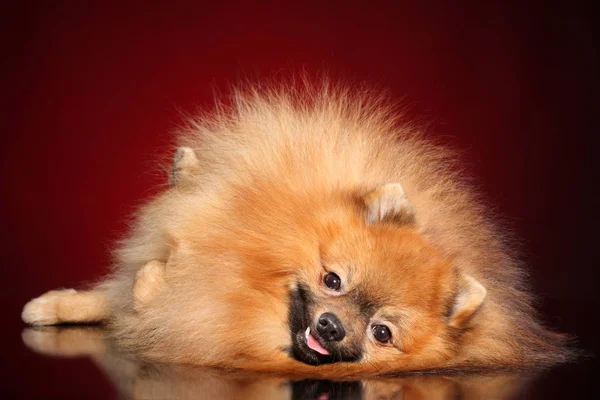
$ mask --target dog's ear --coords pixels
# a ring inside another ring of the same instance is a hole
[[[461,274],[459,277],[459,281],[458,290],[454,297],[453,301],[448,313],[448,323],[451,327],[458,328],[463,328],[476,311],[480,308],[483,303],[487,293],[486,288],[478,281],[469,275]]]
[[[398,183],[390,183],[381,186],[369,193],[363,198],[366,209],[366,218],[368,223],[375,223],[383,221],[387,221],[407,224],[411,224],[415,222],[415,217],[413,208],[407,197],[403,187]]]

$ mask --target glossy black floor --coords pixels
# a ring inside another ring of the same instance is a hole
[[[35,399],[83,398],[88,399],[313,399],[323,400],[344,399],[521,399],[598,398],[600,391],[596,388],[598,365],[595,358],[587,357],[576,363],[561,366],[545,371],[524,371],[487,374],[451,375],[408,375],[349,382],[315,381],[310,380],[290,381],[284,378],[244,373],[236,373],[174,365],[160,365],[141,362],[131,355],[122,353],[111,341],[107,340],[102,329],[97,327],[50,327],[46,328],[30,328],[10,336],[15,341],[7,344],[12,360],[10,371],[4,371],[4,376],[14,376],[4,391],[10,398]]]

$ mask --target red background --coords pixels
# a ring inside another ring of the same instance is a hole
[[[324,73],[389,89],[395,99],[402,99],[414,117],[429,124],[434,133],[461,150],[467,166],[488,199],[523,243],[523,256],[531,267],[532,284],[545,319],[557,329],[578,335],[584,348],[596,350],[594,323],[598,321],[596,230],[593,167],[598,61],[591,9],[573,2],[571,6],[530,3],[514,6],[485,1],[465,8],[441,1],[420,6],[394,3],[316,2],[264,6],[239,2],[154,6],[143,3],[71,2],[23,3],[3,12],[2,110],[3,118],[1,203],[4,331],[14,339],[21,330],[20,310],[27,300],[51,288],[76,286],[99,278],[108,270],[110,246],[126,229],[126,221],[136,207],[167,181],[156,165],[170,157],[171,131],[181,120],[180,111],[211,107],[214,92],[226,92],[228,85],[248,76],[252,79],[286,77],[305,69],[310,74]],[[26,370],[29,356],[25,353],[10,366],[16,374]]]

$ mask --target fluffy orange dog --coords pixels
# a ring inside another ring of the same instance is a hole
[[[28,302],[23,311],[24,322],[38,325],[105,321],[122,344],[155,360],[327,376],[342,376],[411,370],[541,366],[567,359],[562,336],[550,332],[538,323],[523,284],[522,272],[494,225],[457,171],[452,153],[424,139],[410,127],[399,125],[382,99],[325,86],[321,89],[246,91],[235,96],[234,106],[192,121],[179,137],[181,146],[175,155],[170,188],[142,208],[130,235],[118,248],[114,273],[91,291],[58,290]]]

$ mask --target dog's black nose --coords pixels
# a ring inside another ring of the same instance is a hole
[[[317,331],[320,336],[325,340],[329,342],[334,341],[341,341],[345,336],[345,330],[341,321],[337,318],[335,314],[328,312],[321,314],[318,320],[317,327]]]

